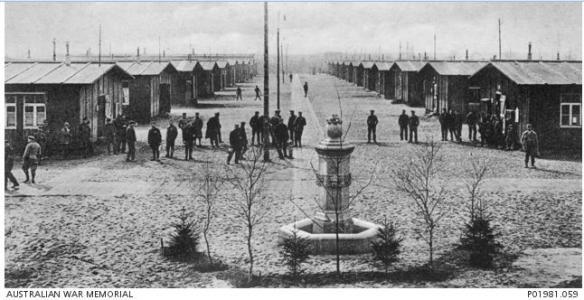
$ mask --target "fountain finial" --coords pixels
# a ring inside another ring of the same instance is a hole
[[[343,132],[342,131],[342,121],[338,115],[337,114],[333,114],[331,118],[327,120],[327,135],[330,140],[340,140],[342,136]]]

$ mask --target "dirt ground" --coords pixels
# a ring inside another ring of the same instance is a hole
[[[170,221],[184,207],[201,215],[203,204],[195,195],[201,181],[201,168],[210,160],[213,171],[222,172],[235,166],[226,166],[226,145],[217,151],[204,146],[195,150],[195,161],[184,161],[180,139],[175,159],[162,158],[161,162],[150,161],[150,149],[142,142],[135,162],[126,163],[123,155],[100,154],[86,160],[49,160],[39,167],[37,185],[23,185],[19,191],[8,192],[5,201],[5,275],[7,287],[221,287],[231,284],[224,273],[202,273],[194,271],[191,266],[166,260],[159,255],[160,240],[168,238]],[[438,228],[437,255],[442,264],[449,266],[450,275],[439,280],[425,281],[393,279],[382,281],[366,279],[344,283],[311,282],[305,285],[333,287],[510,287],[529,286],[532,281],[525,279],[529,266],[512,264],[515,257],[523,257],[525,250],[547,248],[581,248],[582,225],[581,206],[581,160],[575,159],[539,158],[536,169],[523,169],[523,153],[479,147],[467,143],[439,142],[444,163],[441,178],[449,196],[446,208],[449,213]],[[404,241],[400,260],[393,268],[398,272],[425,265],[428,249],[416,236],[416,217],[410,200],[393,186],[392,171],[408,160],[411,153],[424,145],[400,142],[397,118],[403,109],[413,110],[423,117],[423,109],[393,104],[371,92],[326,75],[294,75],[294,81],[282,84],[281,103],[282,115],[287,119],[289,110],[302,111],[308,122],[302,149],[294,149],[295,160],[279,160],[273,151],[264,193],[269,202],[267,216],[257,228],[254,241],[256,271],[264,276],[278,276],[288,272],[280,260],[277,235],[279,227],[305,217],[297,206],[308,212],[317,211],[313,199],[323,194],[316,185],[311,167],[318,159],[312,148],[322,139],[325,120],[335,113],[341,114],[345,125],[350,127],[346,140],[357,146],[350,163],[354,181],[364,182],[374,173],[375,181],[356,203],[354,210],[357,217],[376,222],[386,217],[395,222]],[[464,265],[454,249],[467,216],[464,186],[469,159],[489,160],[490,171],[483,190],[504,248],[496,270],[477,270]],[[242,223],[233,205],[240,197],[230,186],[225,186],[220,196],[210,236],[213,254],[234,269],[246,270],[247,260]],[[232,125],[243,121],[248,122],[254,111],[263,111],[262,101],[252,101],[255,84],[262,86],[263,78],[259,77],[244,86],[244,102],[235,102],[235,89],[224,91],[215,99],[202,100],[199,107],[173,107],[170,118],[178,118],[184,111],[190,116],[199,111],[205,122],[215,112],[220,112],[223,140],[227,141]],[[370,255],[342,256],[342,270],[363,274],[377,270],[370,264]],[[335,269],[333,256],[312,257],[306,266],[308,275],[327,274]],[[435,118],[421,118],[419,141],[439,140],[439,125]],[[377,131],[378,144],[367,144],[366,117],[371,109],[375,109],[380,121]],[[573,280],[574,274],[557,269],[552,280],[537,278],[537,287],[552,287],[562,280]],[[275,83],[271,80],[270,113],[276,106]],[[145,142],[148,126],[142,124],[137,131],[138,139]],[[309,96],[305,99],[300,85],[306,81],[309,85]],[[20,181],[25,177],[16,165],[14,173]],[[159,118],[158,123],[165,129],[168,120]]]

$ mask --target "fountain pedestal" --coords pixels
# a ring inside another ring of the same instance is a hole
[[[354,218],[348,214],[350,203],[350,187],[352,180],[350,169],[350,157],[355,148],[355,145],[345,144],[342,138],[342,122],[336,114],[331,119],[327,120],[327,136],[315,149],[319,157],[318,169],[316,171],[316,184],[323,188],[319,203],[320,210],[315,216],[284,226],[280,230],[280,238],[291,235],[295,230],[298,235],[311,241],[313,254],[336,254],[337,228],[338,223],[339,241],[339,246],[341,254],[350,254],[365,253],[370,251],[370,243],[375,237],[379,226],[375,224]]]

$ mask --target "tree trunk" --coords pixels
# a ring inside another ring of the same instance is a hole
[[[339,239],[339,215],[338,211],[335,211],[335,216],[336,222],[335,226],[336,240],[336,270],[338,277],[341,277],[340,264],[340,258]]]
[[[250,262],[249,271],[249,275],[250,281],[251,281],[253,274],[253,262],[254,264],[253,256],[252,243],[251,245],[252,239],[252,226],[248,226],[248,236],[247,240],[248,248],[248,253]]]
[[[206,244],[208,258],[211,265],[213,263],[212,260],[210,248],[210,245],[208,241],[207,234],[208,229],[208,225],[205,227],[207,227],[203,232],[204,239]]]

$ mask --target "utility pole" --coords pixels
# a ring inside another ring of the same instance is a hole
[[[54,37],[52,41],[53,45],[53,61],[56,61],[56,40]]]
[[[499,17],[498,22],[498,32],[499,40],[498,38],[499,42],[499,60],[502,60],[501,54],[502,56],[501,45],[501,20]]]
[[[279,27],[277,30],[277,76],[277,109],[280,110],[280,38]]]
[[[99,28],[99,45],[98,62],[98,66],[101,66],[101,51],[102,35],[102,28],[100,23]]]
[[[160,35],[158,38],[158,58],[160,64],[161,62],[161,50],[160,39]]]
[[[436,35],[434,32],[434,60],[436,60]]]
[[[268,35],[268,3],[264,1],[264,115],[263,134],[264,156],[264,162],[269,162],[270,160],[269,152],[268,148],[269,140],[269,131],[268,124],[267,120],[269,120],[269,68]]]

